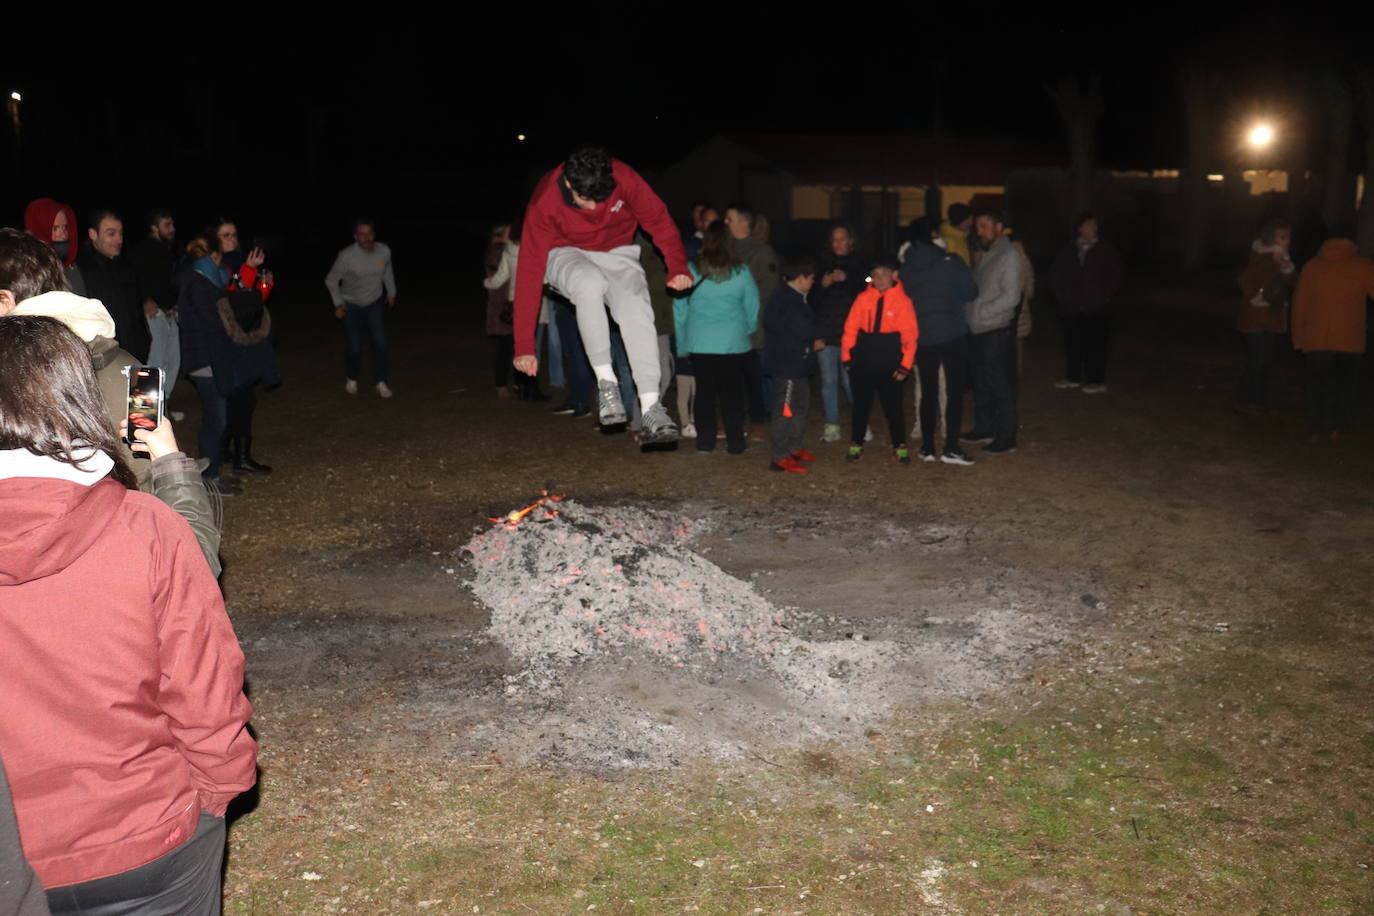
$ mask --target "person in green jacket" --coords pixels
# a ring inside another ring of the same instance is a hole
[[[745,360],[752,349],[751,336],[758,324],[760,305],[758,288],[748,268],[739,259],[724,222],[718,220],[707,226],[697,263],[691,266],[694,283],[690,296],[673,304],[678,353],[689,356],[696,371],[695,421],[698,451],[709,452],[716,448],[718,400],[729,454],[740,454],[746,450],[743,389]]]

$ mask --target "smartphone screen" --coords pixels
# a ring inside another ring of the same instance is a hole
[[[160,425],[163,419],[163,370],[155,367],[143,367],[129,369],[128,410],[128,440],[131,445],[135,441],[132,434],[136,428],[155,429]],[[146,457],[146,452],[134,454]]]

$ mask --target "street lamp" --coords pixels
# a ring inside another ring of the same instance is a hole
[[[1258,149],[1262,149],[1268,146],[1274,141],[1275,135],[1273,127],[1266,123],[1261,123],[1253,126],[1248,135],[1249,144]]]

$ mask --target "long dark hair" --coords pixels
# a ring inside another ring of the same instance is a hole
[[[707,226],[703,234],[703,242],[698,257],[698,267],[704,278],[718,281],[726,281],[743,265],[736,252],[733,239],[727,230],[723,221],[718,219]]]
[[[130,489],[137,489],[136,477],[122,458],[116,435],[108,420],[88,349],[84,343],[62,323],[50,317],[9,315],[0,319],[0,414],[0,449],[26,449],[33,454],[50,457],[83,470],[77,456],[91,446],[109,455],[115,463],[110,475]]]

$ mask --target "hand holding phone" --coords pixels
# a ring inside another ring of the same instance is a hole
[[[122,436],[130,446],[136,457],[149,457],[149,449],[138,450],[133,448],[136,443],[147,441],[134,438],[134,433],[139,430],[154,432],[164,423],[163,406],[163,370],[155,367],[128,367],[125,371],[128,379],[127,416],[121,427]]]

